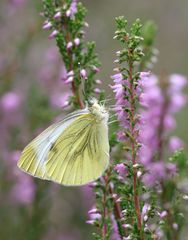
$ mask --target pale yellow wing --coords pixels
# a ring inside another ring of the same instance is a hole
[[[36,177],[40,178],[45,179],[45,174],[46,172],[45,167],[45,163],[47,160],[48,154],[53,144],[67,127],[73,122],[81,115],[87,114],[89,110],[79,110],[81,111],[76,111],[68,115],[66,118],[59,122],[52,125],[43,132],[37,137],[29,144],[24,149],[18,162],[18,167],[25,172],[26,172]]]
[[[96,122],[96,117],[89,113],[81,116],[76,119],[73,123],[68,126],[58,138],[51,148],[49,152],[45,166],[45,178],[56,182],[65,185],[83,185],[95,180],[101,176],[107,167],[109,162],[109,151],[108,132],[108,128],[106,123],[102,122]]]

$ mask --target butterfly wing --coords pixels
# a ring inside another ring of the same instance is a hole
[[[95,117],[91,114],[88,114],[81,116],[77,119],[65,130],[54,144],[49,152],[48,159],[46,163],[46,178],[64,185],[83,185],[95,180],[101,176],[107,167],[109,162],[109,154],[108,131],[107,124],[100,122],[97,123]]]
[[[107,124],[103,122],[98,122],[97,124],[95,117],[87,111],[83,112],[76,112],[61,122],[54,124],[46,130],[30,143],[24,150],[18,163],[18,166],[24,171],[32,175],[43,179],[47,179],[64,185],[81,185],[86,184],[100,177],[107,167],[109,162],[109,154],[108,131]]]
[[[26,172],[36,177],[44,179],[45,177],[45,169],[44,167],[47,160],[47,158],[49,151],[53,144],[65,129],[81,115],[87,114],[88,110],[83,109],[85,110],[76,111],[68,115],[66,118],[59,122],[52,125],[44,131],[38,136],[29,144],[24,149],[18,162],[18,167],[25,172]]]

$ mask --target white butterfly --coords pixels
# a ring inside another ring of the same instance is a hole
[[[82,110],[73,112],[61,121],[52,125],[43,132],[37,137],[24,149],[18,162],[18,167],[24,171],[38,178],[49,180],[65,185],[84,185],[99,178],[106,169],[109,163],[109,151],[108,128],[108,113],[102,104],[101,106],[95,98],[90,101],[90,106]]]

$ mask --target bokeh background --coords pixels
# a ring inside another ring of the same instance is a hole
[[[37,180],[23,174],[16,168],[16,162],[23,147],[38,133],[56,119],[60,114],[65,115],[68,110],[62,112],[62,106],[65,93],[69,94],[61,82],[62,63],[53,40],[48,40],[48,33],[41,30],[44,19],[39,15],[43,8],[40,0],[1,0],[0,5],[0,239],[15,240],[52,240],[69,240],[90,239],[92,227],[85,224],[88,209],[94,204],[90,186],[79,188],[67,188]],[[188,76],[188,51],[187,47],[188,35],[188,0],[165,0],[161,1],[151,0],[93,0],[82,0],[88,10],[87,21],[90,26],[86,38],[97,42],[96,50],[102,63],[102,69],[98,76],[102,80],[104,86],[111,96],[108,86],[112,72],[115,53],[119,48],[113,36],[115,30],[114,17],[124,15],[130,22],[139,17],[143,22],[152,19],[158,27],[158,32],[155,46],[161,52],[153,70],[157,75],[164,71],[169,74],[178,73]],[[187,149],[188,135],[187,121],[188,117],[188,107],[177,116],[178,122],[177,135],[183,139]]]

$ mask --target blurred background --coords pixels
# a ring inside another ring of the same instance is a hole
[[[69,110],[61,111],[64,99],[64,93],[69,94],[61,83],[62,63],[53,40],[48,40],[48,33],[41,30],[44,19],[40,15],[42,8],[41,1],[35,0],[30,1],[24,0],[1,0],[0,5],[0,154],[0,239],[15,240],[69,240],[90,239],[92,227],[85,224],[88,209],[94,204],[90,186],[79,188],[67,188],[43,181],[36,180],[22,173],[17,169],[16,165],[20,152],[27,143],[60,115],[65,114]],[[169,74],[178,73],[188,76],[187,62],[188,58],[188,51],[186,47],[188,38],[188,0],[174,1],[136,0],[132,1],[124,0],[94,0],[82,0],[88,10],[87,21],[90,26],[87,35],[87,39],[96,41],[96,50],[102,62],[102,69],[98,76],[103,82],[104,87],[110,92],[108,86],[112,72],[115,53],[119,48],[113,36],[115,30],[114,17],[123,15],[131,22],[136,18],[140,18],[144,22],[150,19],[156,23],[158,30],[156,41],[156,47],[160,52],[158,59],[153,71],[158,75],[163,71]],[[187,132],[188,107],[177,116],[178,122],[177,135],[183,139],[187,149],[188,136]]]

